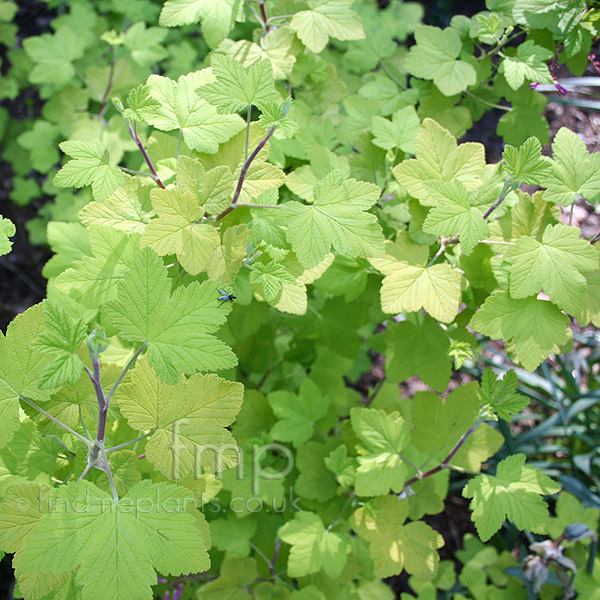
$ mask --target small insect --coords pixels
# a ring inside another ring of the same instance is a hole
[[[223,304],[228,301],[234,302],[236,300],[236,296],[234,294],[230,293],[229,293],[225,290],[221,288],[219,288],[219,292],[223,295],[219,296],[218,300],[221,300],[219,307]]]

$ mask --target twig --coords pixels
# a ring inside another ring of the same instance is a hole
[[[283,358],[270,367],[266,371],[258,384],[255,389],[258,391],[265,383],[267,379],[275,369],[282,365],[285,362]]]
[[[480,98],[466,89],[463,93],[469,96],[475,100],[492,108],[503,110],[508,112],[512,111],[512,108],[490,102],[484,99]]]
[[[144,146],[137,133],[137,124],[135,124],[133,129],[128,121],[127,123],[128,131],[130,136],[134,141],[138,147],[157,184],[160,188],[165,189],[166,187],[159,177],[157,172]]]
[[[112,88],[114,81],[116,61],[116,55],[115,48],[113,45],[112,52],[112,59],[111,57],[109,76],[106,88],[101,98],[99,107],[98,112],[99,116],[103,114],[106,108],[106,103]]]
[[[246,129],[245,148],[245,154],[244,161],[247,161],[248,157],[249,143],[250,130],[252,115],[252,106],[250,103],[247,110],[247,125]]]
[[[156,176],[151,173],[142,172],[142,171],[135,170],[120,166],[119,168],[123,171],[134,175],[137,175],[149,177],[156,181]]]
[[[149,432],[135,439],[128,442],[123,443],[119,445],[108,448],[105,452],[107,453],[121,449],[141,441],[149,437],[155,433],[159,429],[155,428]]]
[[[264,24],[264,30],[266,34],[270,31],[270,26],[268,22],[269,20],[267,16],[264,4],[264,0],[259,0],[259,5],[262,17]]]
[[[381,390],[386,380],[385,376],[379,380],[375,386],[371,395],[367,399],[365,403],[365,406],[369,407]]]
[[[275,126],[269,128],[266,135],[259,143],[253,152],[243,164],[235,191],[233,197],[231,205],[224,211],[216,217],[216,221],[223,218],[232,211],[240,196],[245,178],[252,163],[257,156],[267,143],[273,134],[276,128]]]
[[[385,64],[382,59],[381,60],[380,58],[379,63],[384,71],[392,81],[398,85],[401,89],[406,91],[407,89],[405,85],[393,75],[393,74]]]
[[[476,422],[460,439],[441,464],[423,473],[418,473],[405,482],[404,489],[405,489],[418,481],[435,474],[449,467],[450,462],[474,431],[479,427],[480,423]]]
[[[79,403],[79,414],[80,420],[84,433],[86,437],[87,438],[91,440],[91,438],[89,434],[85,424],[83,412],[82,405],[83,404]]]
[[[239,202],[234,205],[230,206],[233,208],[241,207],[256,208],[268,208],[266,209],[274,208],[276,209],[283,208],[283,205],[265,205],[261,204],[243,203],[239,203]]]
[[[32,401],[24,396],[20,395],[19,394],[19,398],[28,404],[33,408],[67,431],[73,435],[89,447],[91,448],[92,442],[56,418],[40,407]]]
[[[147,347],[148,343],[146,341],[138,350],[133,356],[128,363],[111,389],[106,397],[107,405],[110,401],[110,400],[118,387],[130,369],[134,364],[146,347]]]
[[[271,577],[275,578],[276,574],[275,573],[275,566],[280,550],[281,546],[281,542],[280,538],[276,537],[274,544],[274,554],[269,566]]]

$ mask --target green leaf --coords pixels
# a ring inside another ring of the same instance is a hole
[[[134,369],[129,380],[118,388],[116,397],[121,411],[132,428],[141,432],[156,429],[145,445],[146,458],[165,476],[175,480],[183,479],[191,472],[198,474],[200,470],[214,472],[235,466],[238,460],[238,454],[234,439],[226,427],[232,423],[241,406],[243,391],[242,384],[227,381],[213,374],[205,375],[198,374],[188,379],[182,379],[174,385],[165,384],[156,375],[145,356],[141,357]]]
[[[252,600],[253,596],[247,591],[252,584],[256,581],[258,574],[255,562],[253,558],[246,558],[235,556],[227,556],[223,562],[220,569],[220,575],[215,580],[202,585],[198,591],[197,596],[198,600]]]
[[[247,257],[247,244],[250,238],[251,233],[245,224],[240,224],[227,229],[223,234],[220,246],[215,249],[208,268],[208,275],[211,280],[226,283],[233,283],[241,267],[243,259]]]
[[[41,518],[48,508],[47,504],[39,500],[49,493],[50,488],[31,481],[10,486],[3,496],[0,512],[0,545],[8,552],[15,553],[22,550],[26,545],[28,539],[39,523]]]
[[[292,285],[296,285],[296,279],[279,263],[272,261],[268,263],[255,263],[250,274],[250,283],[254,291],[264,298],[267,302],[271,303],[279,297],[282,291],[282,287],[284,283],[288,283]]]
[[[335,474],[337,481],[342,488],[346,489],[353,485],[356,473],[355,462],[353,458],[348,456],[347,446],[341,445],[329,454],[329,456],[324,459],[325,465],[329,471]]]
[[[57,288],[62,292],[73,297],[89,308],[96,310],[98,305],[115,296],[118,284],[121,280],[131,265],[138,250],[139,236],[135,235],[128,235],[111,227],[94,225],[89,227],[89,239],[90,253],[73,262],[71,267],[63,271],[55,280]],[[82,241],[79,249],[82,254],[85,248]],[[72,235],[71,231],[67,232]]]
[[[552,172],[543,185],[548,188],[544,193],[544,200],[567,206],[571,205],[578,197],[582,197],[593,204],[600,199],[600,156],[596,154],[589,155],[585,144],[577,134],[565,128],[561,128],[556,135],[552,145],[554,160]]]
[[[545,62],[549,60],[553,57],[553,52],[535,44],[533,40],[527,40],[517,46],[516,56],[506,56],[500,66],[500,72],[503,72],[506,80],[512,89],[516,90],[520,88],[526,80],[531,82],[544,83],[553,83],[548,67]]]
[[[164,41],[169,31],[156,27],[148,27],[142,22],[138,22],[131,25],[123,35],[123,42],[125,47],[130,51],[132,60],[139,65],[145,67],[150,67],[168,56],[167,49],[161,45]]]
[[[502,379],[497,379],[493,370],[488,367],[485,370],[481,378],[481,386],[479,392],[482,404],[487,406],[503,420],[510,422],[513,414],[518,414],[530,403],[527,397],[517,392],[518,383],[518,378],[514,370],[507,371]]]
[[[205,169],[200,161],[184,156],[180,156],[176,168],[177,184],[181,192],[188,192],[196,196],[204,211],[209,214],[220,214],[229,206],[235,183],[232,171],[228,166],[216,166],[209,170]]]
[[[120,186],[105,200],[91,202],[85,205],[78,215],[79,220],[84,226],[99,225],[109,226],[127,233],[143,233],[150,220],[154,215],[149,197],[150,186],[143,186],[138,178],[127,178],[124,185]]]
[[[34,343],[34,348],[53,357],[44,367],[41,372],[39,381],[42,388],[54,388],[66,383],[75,384],[83,374],[84,364],[77,354],[77,350],[87,337],[87,326],[83,319],[73,319],[66,310],[53,301],[47,299],[43,301],[45,323],[48,329],[39,334]]]
[[[507,144],[503,151],[503,157],[507,171],[513,180],[529,184],[542,185],[546,188],[548,177],[551,172],[553,163],[548,157],[542,156],[542,150],[540,142],[538,138],[530,137],[518,149]]]
[[[206,84],[198,89],[198,94],[203,98],[218,108],[220,113],[230,113],[242,111],[252,105],[257,106],[260,110],[265,103],[278,101],[280,97],[275,88],[271,62],[267,59],[256,62],[249,66],[245,66],[236,59],[226,55],[214,54],[211,60],[212,73],[216,80]]]
[[[258,120],[259,125],[264,129],[268,129],[272,127],[276,127],[278,136],[287,139],[292,138],[299,128],[299,123],[288,115],[289,105],[288,100],[282,103],[278,102],[270,101],[261,104],[261,114]]]
[[[291,29],[296,32],[298,37],[311,52],[320,53],[325,47],[331,37],[341,40],[357,40],[364,39],[365,35],[359,15],[351,9],[354,0],[307,0],[309,10],[302,10],[294,14],[290,24]]]
[[[140,240],[140,247],[149,246],[161,256],[176,254],[181,266],[193,276],[208,269],[216,250],[220,245],[221,241],[218,230],[212,225],[200,223],[205,211],[191,192],[182,192],[177,188],[162,189],[156,188],[149,193],[158,218],[151,220]]]
[[[19,399],[21,395],[37,402],[49,400],[49,392],[41,390],[38,384],[38,380],[46,361],[44,356],[33,347],[33,342],[45,328],[41,304],[37,304],[18,316],[8,326],[6,336],[0,334],[0,448],[4,447],[11,439],[20,426],[19,409]]]
[[[398,260],[395,255],[396,251],[395,246],[392,242],[386,240],[385,245],[387,257],[383,258],[370,258],[369,260],[374,267],[385,275],[381,289],[381,306],[383,312],[394,314],[405,312],[413,312],[424,309],[435,318],[446,323],[452,322],[457,315],[461,296],[461,273],[447,263],[431,265],[427,267],[424,260],[419,260],[419,264],[410,264],[403,260]]]
[[[242,557],[248,556],[251,550],[250,546],[248,542],[256,532],[257,526],[257,521],[250,519],[240,519],[230,512],[225,519],[217,519],[210,522],[211,535],[213,542],[213,546],[219,550],[223,551],[228,555],[234,555]],[[221,570],[222,574],[224,570],[222,566]]]
[[[8,239],[16,234],[16,229],[13,223],[9,219],[5,218],[0,215],[0,256],[3,255],[8,254],[11,250],[13,242]]]
[[[219,307],[218,290],[212,282],[208,281],[201,284],[194,282],[186,287],[180,286],[171,294],[171,285],[166,268],[154,252],[148,248],[143,248],[138,254],[130,269],[118,286],[116,299],[106,303],[103,308],[103,317],[116,328],[122,338],[131,342],[147,343],[148,347],[147,353],[149,361],[163,381],[174,383],[178,381],[180,372],[190,375],[200,371],[224,369],[236,365],[236,359],[229,347],[210,334],[222,325],[230,308],[227,304]]]
[[[191,24],[202,21],[202,34],[211,48],[216,48],[228,35],[236,21],[244,21],[243,3],[238,0],[167,0],[160,13],[159,22],[161,26],[173,27]]]
[[[295,465],[299,472],[294,487],[294,491],[304,498],[321,502],[327,502],[335,496],[338,489],[335,478],[325,464],[331,444],[326,445],[315,441],[309,441],[298,448],[296,455]],[[340,447],[345,449],[345,445]]]
[[[457,180],[464,184],[468,191],[474,191],[481,186],[485,165],[485,156],[483,144],[467,142],[458,146],[454,137],[451,133],[432,119],[427,118],[423,122],[416,139],[416,159],[405,160],[393,169],[394,176],[410,195],[416,198],[425,206],[433,206],[437,203],[431,196],[425,185],[428,181],[438,181],[449,182]]]
[[[53,34],[46,34],[26,38],[23,42],[23,48],[34,64],[28,75],[31,82],[35,84],[47,84],[59,88],[66,85],[76,73],[72,62],[83,57],[84,51],[84,41],[82,37],[67,27],[62,27]]]
[[[354,527],[358,534],[370,543],[370,553],[374,563],[376,577],[388,577],[399,574],[404,570],[413,575],[430,580],[436,572],[439,560],[436,550],[444,545],[443,538],[428,525],[421,521],[405,524],[409,509],[407,499],[398,499],[394,494],[377,498],[355,512],[353,516]]]
[[[523,299],[515,299],[510,297],[507,292],[497,291],[489,297],[473,317],[469,327],[494,339],[501,339],[514,343],[516,356],[527,370],[534,371],[548,356],[568,341],[567,328],[570,319],[550,302],[531,297]]]
[[[376,496],[386,494],[391,490],[397,493],[402,492],[408,473],[407,466],[399,454],[411,441],[411,428],[397,411],[389,414],[382,410],[363,408],[352,408],[350,412],[352,426],[361,444],[357,446],[359,467],[356,471],[355,489],[358,496]]]
[[[372,143],[384,149],[389,149],[398,148],[406,153],[415,154],[415,139],[420,128],[420,121],[413,106],[407,106],[400,109],[393,114],[391,121],[382,117],[373,117],[371,121],[373,135],[375,136]]]
[[[131,90],[128,95],[126,100],[127,108],[123,108],[119,101],[112,99],[116,104],[118,109],[122,114],[125,119],[132,120],[138,122],[143,122],[146,115],[158,109],[160,105],[150,94],[149,88],[145,85],[140,85]]]
[[[389,362],[387,366],[387,376],[393,381],[401,382],[415,375],[419,376],[425,384],[440,392],[445,390],[449,382],[452,371],[452,364],[448,353],[450,342],[448,335],[436,321],[426,315],[416,324],[411,321],[404,321],[390,328],[386,335],[388,343],[386,353],[389,357]]]
[[[456,389],[444,400],[436,394],[424,392],[420,392],[415,395],[411,412],[411,418],[413,427],[412,436],[412,443],[414,447],[424,452],[434,465],[444,459],[459,440],[475,422],[478,416],[480,407],[480,400],[477,394],[477,385],[474,381]]]
[[[244,121],[237,115],[218,115],[216,108],[196,94],[196,89],[213,79],[211,74],[205,70],[181,76],[176,82],[169,78],[157,75],[151,75],[146,84],[150,94],[159,104],[144,110],[144,121],[163,131],[181,130],[185,143],[190,149],[208,153],[217,153],[220,143],[227,142],[244,127]]]
[[[365,212],[379,199],[380,189],[376,185],[345,178],[340,171],[333,171],[314,187],[314,205],[308,206],[295,201],[287,202],[277,215],[287,227],[287,238],[302,265],[308,268],[314,267],[325,258],[332,246],[339,252],[348,257],[367,257],[383,255],[383,236],[375,215]]]
[[[548,524],[548,507],[540,496],[544,494],[555,494],[561,487],[541,471],[525,465],[525,454],[517,454],[508,457],[499,463],[495,477],[482,474],[469,481],[463,490],[463,496],[472,499],[470,505],[473,511],[472,515],[478,534],[483,541],[490,539],[501,527],[505,519],[512,520],[519,529],[526,529],[535,533],[546,533]]]
[[[502,136],[505,142],[516,146],[522,144],[530,137],[535,136],[543,146],[549,143],[549,127],[548,122],[543,113],[548,100],[539,92],[534,92],[525,87],[527,94],[525,98],[519,98],[514,101],[510,111],[506,111],[499,119],[496,133]]]
[[[583,296],[586,290],[586,273],[597,270],[599,263],[599,255],[589,242],[580,239],[580,228],[559,224],[546,227],[541,242],[532,237],[524,236],[517,240],[506,253],[504,258],[509,263],[510,293],[513,298],[525,298],[544,290],[558,307],[572,314],[577,312],[581,307]]]
[[[43,173],[49,171],[59,160],[59,155],[56,147],[55,140],[59,133],[58,126],[43,120],[36,120],[32,129],[18,136],[17,140],[18,144],[29,151],[31,159],[31,166],[35,169]]]
[[[268,142],[259,153],[247,170],[238,202],[253,202],[262,193],[273,188],[279,188],[285,181],[285,175],[282,170],[267,161],[270,146]],[[205,169],[210,173],[218,167],[230,169],[233,174],[233,178],[237,183],[246,159],[245,153],[246,143],[246,131],[241,131],[227,143],[221,145],[217,154],[206,154],[199,157]],[[248,148],[256,148],[266,135],[254,121],[250,126]],[[223,177],[222,173],[219,178]]]
[[[100,600],[114,599],[115,595],[124,600],[152,600],[152,587],[156,582],[156,570],[165,575],[178,575],[205,571],[211,565],[206,550],[209,544],[196,524],[196,518],[185,508],[187,502],[193,502],[192,494],[184,488],[163,483],[155,484],[146,480],[137,484],[117,505],[111,497],[91,483],[85,481],[71,482],[53,492],[53,509],[43,516],[41,522],[31,533],[26,546],[15,558],[15,566],[21,574],[60,574],[77,569],[75,580],[82,588],[82,595]],[[84,511],[73,509],[83,503],[88,508]],[[134,510],[142,505],[152,510]]]
[[[291,577],[301,577],[323,570],[326,574],[335,579],[339,576],[346,563],[349,549],[346,539],[337,533],[326,530],[320,517],[314,513],[305,511],[295,514],[293,519],[285,523],[279,530],[278,535],[282,541],[292,546],[288,560],[287,574]]]
[[[459,181],[446,183],[442,182],[432,181],[426,183],[425,186],[431,197],[439,202],[429,212],[423,226],[423,230],[429,233],[450,237],[458,235],[462,251],[466,254],[470,254],[479,241],[487,237],[490,231],[479,206],[473,206],[474,202],[465,186]]]
[[[268,395],[268,400],[274,413],[278,419],[277,423],[270,429],[270,435],[276,440],[284,442],[291,442],[296,447],[300,446],[310,439],[315,432],[316,422],[327,414],[329,407],[329,399],[322,396],[320,389],[310,379],[306,378],[302,382],[298,397],[286,391],[276,391]]]
[[[67,141],[60,144],[60,149],[72,158],[60,170],[53,179],[53,184],[59,187],[71,187],[80,188],[91,184],[94,199],[98,201],[105,199],[120,185],[124,182],[124,175],[118,167],[109,164],[108,152],[100,142],[94,140],[90,142],[78,141]]]
[[[469,63],[458,59],[462,48],[462,43],[458,33],[452,28],[441,29],[425,25],[419,25],[415,30],[415,45],[411,47],[405,62],[405,68],[410,74],[423,79],[432,80],[438,88],[444,95],[449,96],[460,93],[476,83],[477,78],[475,68]]]
[[[553,539],[559,538],[567,526],[574,523],[580,523],[586,525],[595,532],[597,529],[600,516],[597,509],[592,507],[584,507],[580,501],[573,495],[563,490],[559,495],[555,507],[555,517],[551,517],[549,522],[548,533]]]

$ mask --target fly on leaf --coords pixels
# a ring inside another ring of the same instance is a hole
[[[219,292],[221,293],[221,296],[219,296],[218,300],[221,300],[220,306],[224,303],[228,301],[234,302],[236,300],[236,296],[234,294],[230,293],[229,293],[225,290],[221,288],[219,288]]]

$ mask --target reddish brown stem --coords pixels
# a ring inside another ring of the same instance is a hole
[[[450,462],[474,431],[479,427],[480,423],[476,422],[460,439],[442,462],[441,464],[423,473],[417,474],[405,482],[404,487],[405,489],[416,482],[433,475],[449,467]]]
[[[259,3],[261,15],[265,26],[265,31],[267,34],[270,30],[270,26],[268,23],[268,19],[265,8],[264,4],[264,0],[259,0]]]
[[[106,107],[106,104],[114,82],[116,59],[115,51],[113,46],[112,57],[110,67],[109,77],[105,91],[100,101],[100,104],[98,112],[99,115],[102,115]]]
[[[131,138],[133,139],[141,153],[158,186],[162,189],[165,189],[166,187],[159,177],[157,172],[142,142],[137,133],[137,126],[135,123],[133,128],[128,124],[128,131]]]
[[[248,172],[249,168],[254,160],[267,143],[275,131],[275,127],[270,127],[267,132],[266,136],[262,139],[254,150],[243,164],[231,204],[227,209],[217,216],[216,220],[219,220],[223,218],[233,210],[240,196],[244,182]]]

